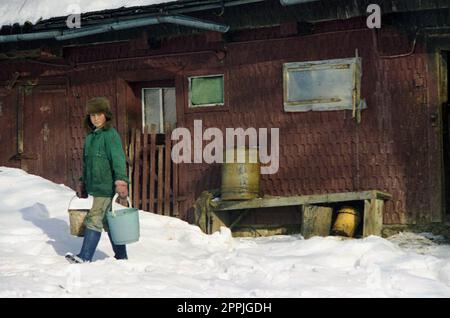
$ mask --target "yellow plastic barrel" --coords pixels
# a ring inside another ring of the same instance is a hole
[[[355,231],[359,224],[360,220],[360,215],[358,211],[354,208],[349,206],[346,206],[339,209],[336,220],[332,228],[331,234],[336,235],[350,237],[354,237]]]
[[[256,198],[260,196],[260,171],[259,154],[257,148],[241,147],[231,148],[225,149],[222,167],[221,194],[221,200],[247,200]],[[227,158],[235,158],[232,162],[227,162]]]

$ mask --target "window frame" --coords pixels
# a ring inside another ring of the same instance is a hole
[[[187,105],[189,110],[210,109],[212,109],[216,110],[217,108],[221,108],[225,107],[226,103],[226,87],[225,83],[226,79],[225,72],[220,74],[196,75],[188,76],[187,75],[188,85],[188,101]],[[196,78],[215,77],[220,77],[218,76],[222,77],[223,83],[223,102],[221,103],[204,104],[198,105],[192,105],[191,103],[192,91],[192,79]]]
[[[283,63],[283,105],[285,113],[286,112],[326,111],[343,110],[353,110],[360,106],[361,98],[360,100],[362,70],[361,65],[362,61],[360,57],[354,57],[350,58],[333,59],[313,61],[297,62]],[[351,96],[351,103],[342,105],[336,104],[340,102],[332,99],[317,99],[290,101],[288,99],[289,95],[289,71],[308,71],[334,69],[338,69],[340,68],[348,68],[352,69],[352,81],[351,85],[352,89]]]
[[[176,89],[175,87],[165,86],[162,86],[158,87],[142,87],[141,90],[141,103],[142,125],[142,131],[144,131],[146,125],[145,120],[146,122],[145,109],[145,96],[144,91],[147,90],[159,90],[160,112],[159,129],[156,133],[160,134],[164,134],[165,133],[164,128],[165,114],[164,116],[163,94],[163,90],[166,89],[174,89],[175,91],[175,103],[176,101]],[[176,103],[175,106],[176,108]]]

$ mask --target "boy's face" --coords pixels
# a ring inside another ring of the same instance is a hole
[[[106,120],[105,114],[103,113],[92,113],[94,114],[90,114],[90,119],[93,125],[97,128],[101,128],[105,124]]]

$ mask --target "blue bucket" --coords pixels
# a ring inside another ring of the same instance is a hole
[[[135,208],[131,208],[131,203],[128,198],[128,202],[130,207],[125,209],[115,210],[114,207],[114,203],[119,195],[116,194],[113,199],[111,207],[111,211],[108,211],[106,215],[112,240],[117,245],[123,245],[128,244],[139,241],[140,232],[139,223],[139,210]]]

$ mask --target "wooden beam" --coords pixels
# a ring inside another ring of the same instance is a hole
[[[364,208],[364,212],[363,237],[372,235],[381,236],[382,229],[383,223],[383,213],[384,201],[380,199],[373,199],[369,200],[365,200]]]
[[[234,220],[233,221],[229,226],[230,229],[233,229],[243,218],[245,216],[248,214],[249,210],[245,210],[244,212],[239,214],[237,218]]]
[[[148,152],[148,128],[147,124],[144,128],[143,134],[142,161],[143,162],[142,169],[142,210],[146,211],[150,211],[148,204],[148,197],[149,189],[148,191],[149,186],[148,182],[149,176]]]
[[[172,199],[173,203],[173,216],[178,217],[179,215],[179,211],[178,192],[178,173],[179,165],[172,162],[173,176],[173,195]],[[176,141],[171,140],[172,144],[171,148],[172,148]]]
[[[215,232],[220,231],[220,226],[229,227],[230,225],[230,213],[221,211],[211,211],[207,217],[207,226],[206,226],[208,234],[211,234]]]
[[[164,162],[165,160],[164,169],[164,215],[170,215],[171,213],[170,201],[171,189],[171,162],[172,164],[171,157],[171,131],[170,124],[165,123],[165,147]]]
[[[156,125],[151,123],[150,130],[150,183],[149,190],[150,192],[149,197],[150,195],[149,204],[150,205],[149,210],[151,212],[156,212],[157,210],[155,207],[155,189],[157,188],[156,181],[156,162],[157,158],[156,151]]]
[[[390,194],[375,190],[370,191],[338,193],[313,195],[278,197],[266,197],[243,201],[220,201],[217,211],[235,210],[259,208],[277,207],[284,206],[293,206],[309,204],[330,203],[377,199],[382,200],[391,198]]]
[[[302,214],[301,235],[306,239],[315,236],[329,236],[331,227],[332,217],[332,207],[326,207],[310,205],[304,205],[300,207]]]
[[[134,199],[134,192],[133,177],[134,161],[135,145],[136,131],[132,129],[130,138],[131,138],[129,146],[127,155],[128,157],[128,177],[130,181],[129,189],[130,189],[129,193],[129,197],[131,202],[135,202]]]
[[[142,208],[140,202],[140,192],[141,188],[140,179],[140,139],[141,133],[139,129],[135,132],[136,139],[135,137],[135,149],[134,153],[133,172],[133,197],[134,203],[133,201],[133,206],[137,208]]]
[[[163,175],[164,171],[163,167],[164,161],[163,162],[164,150],[164,146],[162,145],[157,145],[158,166],[157,187],[157,214],[163,214],[163,208],[164,201],[163,193],[164,187],[163,180],[164,182]]]

